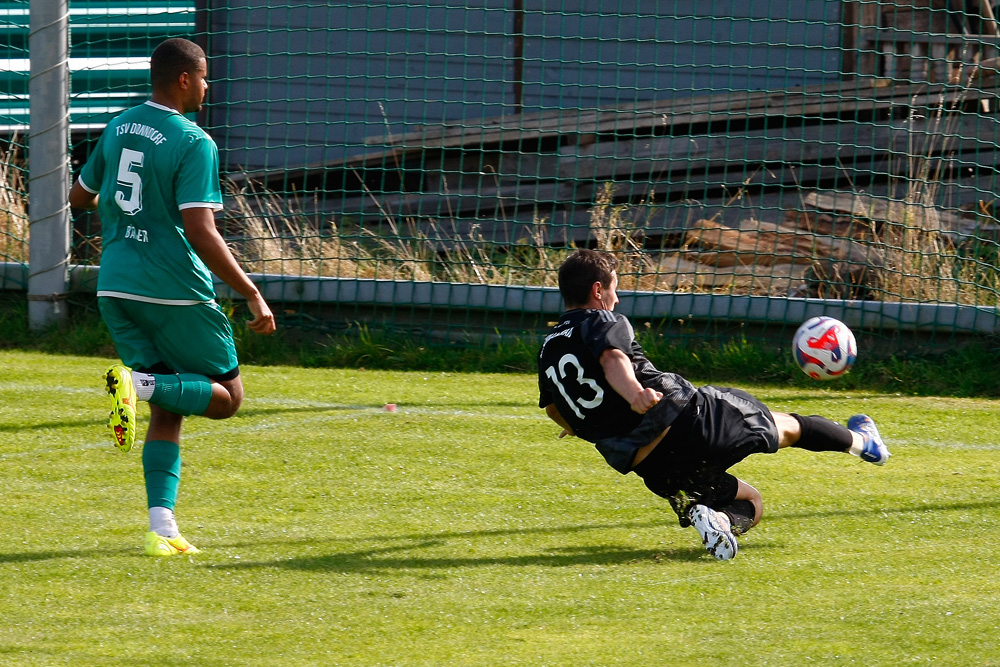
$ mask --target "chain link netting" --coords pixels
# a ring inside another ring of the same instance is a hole
[[[198,119],[220,145],[226,204],[220,223],[234,252],[281,308],[287,322],[336,330],[363,323],[450,340],[538,331],[557,314],[556,268],[574,247],[596,247],[618,254],[623,309],[677,337],[751,336],[783,338],[811,313],[833,315],[886,341],[914,329],[948,344],[956,335],[993,333],[999,299],[997,187],[1000,30],[991,3],[975,0],[914,0],[907,2],[629,2],[500,0],[355,3],[245,0],[71,3],[72,159],[75,174],[108,118],[149,95],[145,64],[154,45],[166,36],[190,36],[209,54],[209,103]],[[4,262],[26,262],[23,134],[27,78],[11,66],[6,100],[0,250]],[[27,0],[0,3],[7,8],[8,58],[26,62]],[[99,227],[93,215],[74,219],[74,263],[99,262]]]

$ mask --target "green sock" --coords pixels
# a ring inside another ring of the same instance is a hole
[[[188,373],[174,375],[156,374],[154,391],[148,402],[170,412],[186,416],[203,414],[207,409],[212,397],[212,383],[206,376]]]
[[[178,493],[181,468],[180,448],[176,442],[162,441],[147,441],[143,447],[142,458],[147,493],[148,507],[165,507],[172,510],[175,505]]]

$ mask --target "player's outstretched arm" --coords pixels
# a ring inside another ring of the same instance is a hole
[[[607,348],[601,355],[600,362],[606,378],[611,385],[631,406],[633,411],[639,414],[643,414],[659,402],[662,397],[662,393],[650,388],[645,388],[637,381],[631,361],[625,353],[616,348]]]
[[[181,210],[186,235],[191,246],[212,272],[224,282],[247,300],[248,307],[254,317],[248,324],[252,331],[266,335],[274,332],[276,327],[273,314],[257,288],[236,261],[221,235],[216,228],[213,212],[208,208],[198,207]]]

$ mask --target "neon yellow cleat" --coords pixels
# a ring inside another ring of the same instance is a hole
[[[129,452],[134,444],[136,436],[136,410],[137,398],[131,375],[131,369],[121,364],[110,366],[105,375],[106,389],[112,400],[112,409],[109,416],[108,425],[112,431],[115,446],[122,452]]]
[[[145,536],[145,553],[150,556],[163,557],[183,554],[190,555],[200,553],[200,550],[190,543],[181,535],[171,538],[163,537],[153,531],[148,531]]]

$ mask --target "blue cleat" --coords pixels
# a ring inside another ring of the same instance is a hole
[[[863,449],[859,456],[865,461],[878,465],[885,465],[891,455],[882,440],[874,421],[868,415],[860,414],[850,418],[847,423],[847,427],[850,431],[860,434],[864,441]]]

